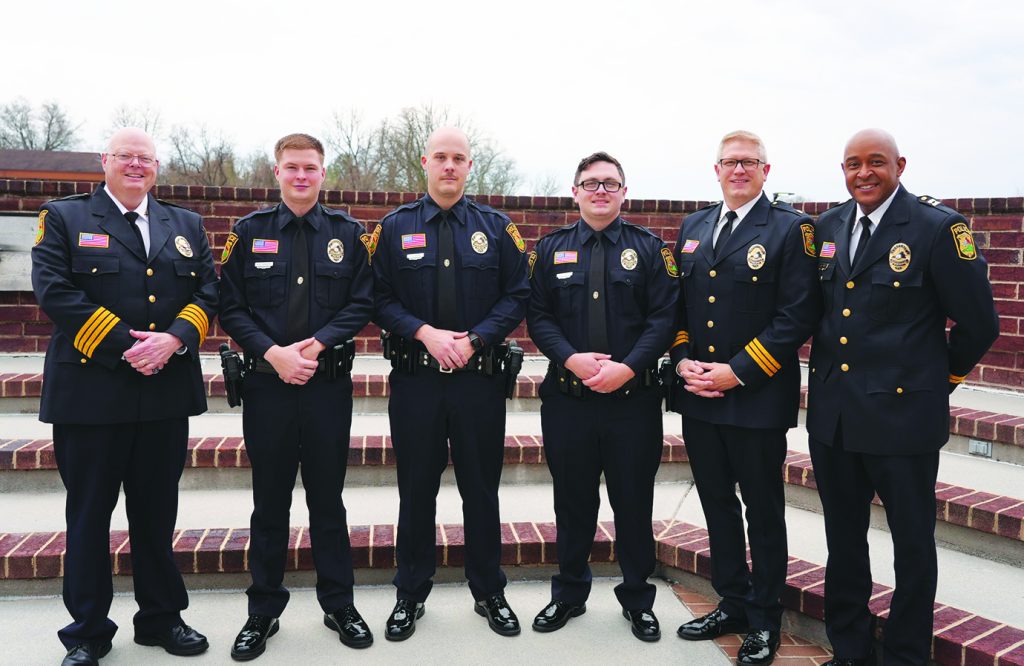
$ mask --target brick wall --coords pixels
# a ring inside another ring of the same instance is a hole
[[[971,383],[1024,390],[1024,245],[1024,197],[1006,198],[948,199],[943,201],[966,215],[990,267],[990,275],[1000,316],[1002,335],[969,378]],[[277,189],[189,186],[157,186],[156,196],[201,213],[217,258],[234,221],[244,214],[280,201]],[[0,352],[45,351],[51,326],[30,292],[0,292]],[[482,196],[475,199],[504,211],[517,224],[530,249],[541,236],[578,218],[570,197]],[[94,183],[82,182],[0,180],[0,214],[15,212],[34,213],[42,203],[52,198],[93,191]],[[646,226],[673,245],[682,216],[707,204],[702,201],[657,200],[631,200],[626,203],[625,218]],[[401,204],[417,199],[414,193],[334,191],[321,193],[323,203],[346,211],[365,224],[370,232],[385,213]],[[358,340],[360,351],[379,351],[378,329],[370,324]],[[215,322],[205,346],[211,352],[227,337]],[[828,208],[832,203],[814,202],[797,205],[814,216]],[[536,350],[526,335],[524,324],[513,334],[530,350]]]

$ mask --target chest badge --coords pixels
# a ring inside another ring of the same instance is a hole
[[[634,270],[638,263],[638,256],[636,251],[632,248],[628,248],[623,250],[620,256],[620,262],[622,267],[627,270]]]
[[[747,257],[747,264],[750,269],[757,270],[763,267],[766,261],[766,250],[764,246],[760,244],[754,244],[748,248]]]
[[[892,246],[889,252],[889,266],[895,272],[902,272],[907,269],[911,261],[911,251],[908,245],[904,243],[897,243]]]
[[[473,233],[470,240],[472,249],[479,254],[483,254],[487,252],[488,248],[488,241],[486,236],[482,232],[478,231]]]
[[[344,247],[342,241],[336,238],[332,238],[327,245],[327,254],[329,259],[334,263],[340,263],[344,257]]]
[[[193,257],[193,251],[188,241],[185,237],[179,235],[175,237],[175,247],[182,256],[189,258]]]

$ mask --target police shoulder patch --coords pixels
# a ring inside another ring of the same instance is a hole
[[[670,277],[678,277],[678,269],[674,258],[671,251],[666,247],[662,247],[661,253],[666,270]]]
[[[221,265],[227,262],[239,238],[237,234],[232,231],[229,235],[224,245],[221,257]]]
[[[39,245],[44,238],[45,232],[45,218],[49,211],[44,209],[39,212],[38,219],[38,224],[35,238],[34,245]]]
[[[366,248],[368,253],[370,262],[372,262],[372,258],[377,247],[382,227],[382,223],[378,223],[371,235],[366,233],[360,235],[360,240]]]
[[[536,251],[530,251],[528,259],[528,279],[532,279],[534,271],[534,269],[538,256]]]
[[[803,242],[804,253],[811,257],[816,257],[817,253],[815,244],[814,229],[813,224],[805,223],[800,225]]]
[[[949,227],[954,239],[955,248],[959,257],[964,260],[973,260],[977,258],[977,249],[971,232],[967,224],[963,222],[958,222]]]
[[[520,253],[525,253],[526,249],[525,242],[515,224],[511,222],[509,222],[505,229],[514,242]]]

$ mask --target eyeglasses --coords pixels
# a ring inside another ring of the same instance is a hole
[[[144,155],[138,155],[126,153],[115,153],[111,155],[119,164],[128,165],[137,160],[141,167],[150,167],[159,162],[155,158]]]
[[[584,190],[590,192],[596,192],[602,185],[607,193],[615,193],[622,189],[623,183],[613,180],[600,181],[596,180],[585,180],[577,185]]]
[[[718,164],[725,169],[735,169],[738,163],[740,165],[747,171],[755,170],[760,164],[765,164],[767,163],[757,159],[719,159]]]

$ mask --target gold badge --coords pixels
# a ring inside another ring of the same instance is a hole
[[[35,238],[34,245],[39,245],[43,240],[45,233],[45,218],[49,210],[41,210],[39,213],[37,230]]]
[[[805,254],[811,257],[816,257],[817,255],[815,243],[814,227],[811,223],[801,224],[801,231],[803,239],[803,246]]]
[[[960,222],[953,225],[950,229],[955,241],[955,245],[958,256],[962,259],[967,260],[974,260],[977,256],[976,246],[969,228],[966,223]]]
[[[237,242],[239,237],[233,232],[231,232],[228,237],[223,248],[221,259],[222,264],[226,263],[232,252],[233,248]]]
[[[678,277],[678,269],[674,258],[671,251],[666,247],[662,247],[661,252],[666,270],[670,277]]]
[[[334,263],[340,263],[344,257],[344,247],[342,242],[340,239],[334,238],[329,241],[327,245],[327,250],[328,258]]]
[[[525,253],[526,249],[525,242],[515,224],[510,222],[506,227],[506,231],[513,240],[516,246],[521,253]]]
[[[897,243],[892,246],[889,252],[889,265],[892,270],[896,272],[904,272],[908,267],[911,260],[911,251],[908,245],[904,243]]]
[[[537,260],[538,254],[534,251],[529,252],[528,265],[528,279],[532,279],[535,264]]]
[[[182,256],[189,258],[193,257],[193,251],[187,239],[180,235],[175,238],[175,247]]]
[[[763,245],[755,244],[748,248],[747,257],[747,266],[753,270],[757,270],[764,266],[766,259],[766,250]]]
[[[488,241],[486,236],[482,232],[478,231],[472,234],[471,239],[471,246],[474,251],[479,254],[483,254],[487,252],[488,248]]]
[[[623,268],[627,270],[631,270],[635,269],[638,263],[638,256],[635,250],[628,248],[623,250],[620,256],[620,262]]]

